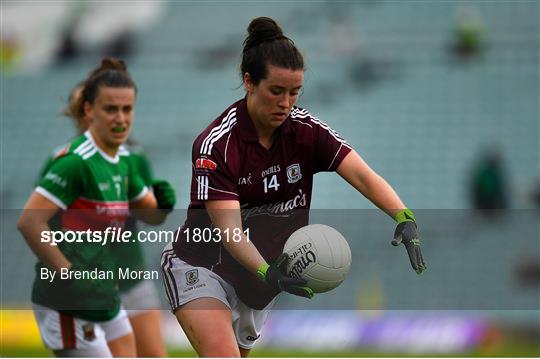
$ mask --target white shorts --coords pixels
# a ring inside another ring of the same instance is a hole
[[[182,305],[198,298],[209,297],[218,299],[231,309],[232,315],[232,326],[239,347],[246,349],[252,349],[260,335],[274,301],[262,310],[255,310],[245,305],[237,296],[233,287],[217,274],[203,267],[195,267],[178,258],[172,249],[172,245],[168,244],[162,253],[161,266],[166,293],[173,312]]]
[[[160,309],[160,301],[155,287],[152,281],[147,279],[140,282],[125,292],[121,293],[121,300],[123,308],[126,310],[128,317],[134,317],[149,310]]]
[[[132,332],[132,328],[127,317],[125,310],[121,309],[117,316],[108,321],[100,322],[89,321],[59,313],[58,311],[33,303],[33,309],[34,313],[44,345],[51,350],[73,349],[88,350],[98,350],[105,348],[108,350],[107,342],[117,339]]]

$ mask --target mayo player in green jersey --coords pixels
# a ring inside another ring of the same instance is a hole
[[[116,268],[116,263],[109,247],[100,242],[91,242],[87,236],[81,241],[64,241],[55,246],[44,240],[43,233],[51,233],[50,220],[57,217],[67,239],[67,233],[105,232],[107,228],[123,228],[130,209],[161,209],[150,211],[138,211],[141,220],[151,224],[160,224],[175,205],[174,189],[163,180],[151,192],[129,160],[129,153],[122,145],[127,139],[131,128],[136,94],[136,87],[123,62],[106,57],[84,82],[79,110],[88,123],[88,130],[69,143],[51,162],[28,201],[18,222],[18,227],[30,247],[39,258],[32,294],[34,310],[44,344],[58,356],[84,356],[88,357],[135,356],[136,352],[133,333],[125,312],[120,310],[120,299],[114,276],[109,276]]]
[[[135,279],[123,279],[119,281],[118,286],[120,293],[121,302],[126,311],[134,333],[138,357],[164,357],[168,355],[161,331],[161,314],[159,310],[159,298],[154,283],[150,280],[139,277]],[[111,244],[112,253],[119,269],[129,268],[136,271],[145,270],[145,264],[143,251],[139,242],[131,241],[127,243],[117,243]],[[151,166],[141,147],[129,138],[124,146],[130,153],[128,159],[141,177],[148,188],[160,181],[153,178]],[[78,111],[83,87],[81,82],[71,92],[68,105],[64,110],[64,114],[72,120],[79,134],[84,133],[88,128],[88,123],[83,114]],[[126,220],[125,230],[129,230],[135,239],[138,230],[136,216],[131,216]],[[63,150],[62,146],[55,150],[55,153]]]

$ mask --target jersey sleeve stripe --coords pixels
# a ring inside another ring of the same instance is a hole
[[[351,148],[346,142],[343,138],[342,138],[333,130],[327,125],[325,123],[314,117],[310,118],[310,121],[318,125],[327,131],[328,131],[329,134],[336,139],[336,141],[340,142],[346,146],[350,148]]]
[[[202,176],[198,176],[197,178],[198,190],[197,198],[198,200],[202,200]]]
[[[133,202],[137,201],[141,199],[149,192],[149,188],[146,186],[145,186],[138,195],[129,200],[132,202]]]
[[[239,196],[237,193],[228,191],[222,190],[212,187],[208,185],[208,177],[206,180],[206,186],[205,184],[206,190],[206,196],[205,200],[209,199],[208,198],[208,189],[212,189],[212,190],[233,195],[237,197]]]
[[[86,148],[81,151],[80,150],[77,154],[82,157],[86,156],[85,155],[94,151],[95,153],[96,148],[93,146],[89,146],[91,147]]]
[[[89,152],[88,152],[83,155],[82,156],[83,160],[86,160],[94,155],[97,151],[97,150],[98,149],[94,148]]]
[[[328,171],[331,168],[335,160],[340,152],[340,151],[343,146],[343,142],[338,149],[329,166],[328,167]]]
[[[225,149],[224,162],[227,163],[227,151],[231,135],[232,135],[232,132],[229,132],[229,133],[226,144]]]
[[[92,143],[91,140],[88,139],[77,147],[74,151],[75,154],[78,154],[87,150],[91,147],[92,147]]]
[[[348,148],[352,149],[352,147],[342,138],[338,135],[338,133],[331,128],[325,123],[316,117],[312,116],[307,110],[296,108],[291,113],[291,120],[304,124],[308,124],[304,122],[295,119],[309,119],[309,121],[319,126],[327,131],[333,137],[339,142]]]
[[[236,108],[232,108],[229,112],[221,122],[220,125],[212,129],[209,134],[205,139],[201,147],[201,153],[206,154],[209,150],[210,142],[217,136],[225,129],[227,128],[230,122],[234,117],[235,120]]]
[[[233,118],[232,118],[230,123],[229,123],[228,127],[223,130],[212,139],[209,143],[208,150],[205,154],[210,155],[214,144],[217,141],[222,137],[228,133],[230,132],[230,131],[236,123],[236,117],[235,117]]]
[[[67,210],[67,205],[57,197],[48,191],[44,188],[40,186],[38,186],[34,191],[40,194],[55,204],[63,210]]]
[[[310,126],[308,127],[313,128],[313,126],[311,124],[304,122],[301,121],[296,119],[293,119],[291,120],[299,123],[303,125]]]
[[[237,197],[240,196],[236,193],[219,189],[209,186],[208,181],[208,176],[199,176],[197,177],[198,187],[198,194],[197,199],[200,200],[208,200],[208,189],[212,189],[212,190],[233,195]]]
[[[204,176],[203,179],[203,184],[204,196],[204,200],[208,200],[208,187],[209,189],[208,182],[208,176]]]
[[[292,117],[305,115],[309,115],[309,112],[307,110],[298,108],[294,108],[291,114]]]

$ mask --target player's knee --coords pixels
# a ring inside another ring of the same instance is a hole
[[[221,342],[216,341],[212,345],[208,345],[204,348],[201,348],[199,355],[203,357],[236,357],[236,358],[240,357],[240,353],[236,343],[232,344],[228,344]]]

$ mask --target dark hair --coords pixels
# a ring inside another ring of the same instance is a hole
[[[244,41],[241,66],[241,77],[246,73],[250,74],[253,83],[256,85],[263,79],[267,78],[267,64],[294,70],[304,69],[304,60],[302,55],[296,47],[291,39],[283,35],[282,29],[279,26],[273,19],[266,17],[259,17],[252,20],[247,29],[248,35]]]
[[[77,86],[71,93],[68,107],[64,108],[64,114],[72,118],[76,121],[76,127],[80,130],[85,117],[84,108],[84,102],[93,103],[98,94],[100,87],[132,88],[137,92],[137,88],[133,79],[127,70],[127,65],[121,60],[109,57],[102,58],[100,66],[96,68],[91,72],[86,80]],[[77,90],[80,85],[82,89],[79,96]]]

